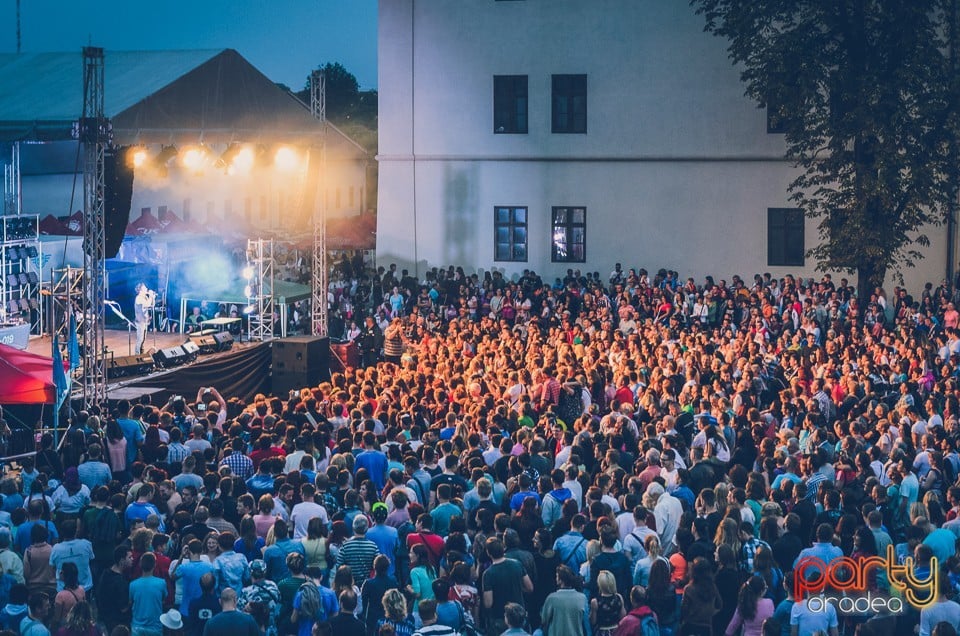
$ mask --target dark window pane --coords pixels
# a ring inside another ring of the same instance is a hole
[[[552,133],[578,133],[582,134],[587,132],[587,75],[552,75]]]
[[[494,260],[499,261],[526,261],[527,255],[527,229],[526,225],[527,211],[526,207],[512,207],[498,206],[494,208],[495,214],[495,247]]]
[[[508,76],[494,76],[494,132],[500,134],[527,134],[527,75],[510,75]]]
[[[804,266],[805,260],[804,216],[801,210],[792,208],[769,208],[767,221],[768,237],[768,265],[775,266]]]

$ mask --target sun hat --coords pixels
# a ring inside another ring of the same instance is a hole
[[[174,609],[170,609],[165,613],[160,615],[160,622],[165,627],[172,630],[178,630],[183,629],[184,626],[182,616],[178,610]]]

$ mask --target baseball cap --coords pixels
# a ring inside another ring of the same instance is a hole
[[[265,562],[261,559],[257,559],[250,563],[250,567],[251,573],[259,577],[265,576],[267,570],[267,566]]]

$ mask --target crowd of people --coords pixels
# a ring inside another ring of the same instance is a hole
[[[545,636],[897,634],[954,635],[959,627],[960,455],[960,329],[958,288],[945,281],[912,296],[903,288],[859,298],[848,282],[758,275],[752,280],[681,279],[676,272],[627,270],[618,265],[607,275],[574,271],[548,284],[531,271],[511,280],[496,272],[470,276],[455,268],[429,271],[422,281],[394,267],[334,284],[330,294],[346,335],[361,347],[362,366],[282,396],[224,397],[212,386],[158,405],[144,400],[76,414],[60,448],[45,434],[38,450],[0,483],[0,634],[30,636],[291,635],[461,636],[541,633]],[[922,592],[897,589],[902,579],[883,566],[829,577],[821,569],[887,555]],[[798,577],[808,588],[834,598],[816,607],[796,591]],[[837,600],[868,598],[867,611]]]

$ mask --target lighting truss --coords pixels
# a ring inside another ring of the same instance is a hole
[[[313,249],[311,301],[311,320],[312,334],[316,336],[326,336],[328,332],[328,277],[326,258],[326,167],[327,136],[328,130],[326,116],[325,89],[325,74],[320,70],[314,70],[310,77],[311,114],[322,124],[319,170],[313,218]]]
[[[105,270],[106,250],[105,246],[104,171],[105,152],[110,140],[110,126],[104,114],[104,51],[98,47],[83,47],[83,81],[84,91],[83,114],[77,130],[79,139],[84,148],[84,172],[83,267],[81,303],[82,325],[80,329],[83,341],[82,370],[83,405],[86,410],[106,403],[106,352],[104,336],[105,288]]]
[[[270,239],[249,239],[247,245],[247,267],[252,269],[252,276],[248,283],[249,290],[247,294],[249,303],[254,309],[248,314],[249,326],[249,340],[254,341],[265,341],[273,338],[274,334],[276,306],[274,292],[274,241]]]
[[[65,347],[68,341],[69,333],[69,319],[71,312],[75,313],[77,309],[82,304],[84,269],[75,267],[69,267],[52,271],[51,292],[49,309],[50,313],[49,317],[50,329],[58,338],[61,345]],[[85,316],[79,315],[77,323],[78,330],[82,332]]]

